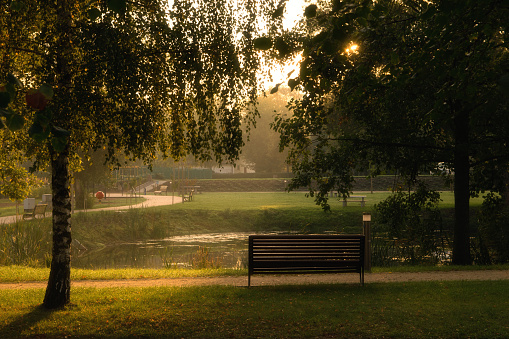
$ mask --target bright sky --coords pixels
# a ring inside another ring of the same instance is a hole
[[[294,77],[298,75],[299,67],[299,63],[301,59],[301,55],[299,54],[291,61],[277,69],[272,69],[272,81],[265,81],[263,88],[266,90],[270,90],[277,84],[282,83],[286,84],[289,78],[288,74],[293,71],[291,77]],[[302,18],[306,6],[313,2],[310,0],[288,0],[286,3],[283,22],[283,28],[288,29],[294,27],[297,22]]]

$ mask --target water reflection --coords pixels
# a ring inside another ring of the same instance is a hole
[[[194,258],[202,246],[209,250],[209,259],[220,262],[222,268],[242,268],[247,267],[247,257],[248,237],[253,232],[233,232],[231,233],[213,233],[171,237],[162,239],[108,245],[93,251],[75,248],[72,261],[75,268],[151,268],[174,267],[191,267]],[[275,232],[262,234],[277,234]]]

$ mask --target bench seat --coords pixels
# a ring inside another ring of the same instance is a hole
[[[251,275],[260,274],[279,274],[338,273],[360,273],[360,284],[364,284],[364,235],[254,235],[249,237],[249,247],[248,287],[251,283]]]

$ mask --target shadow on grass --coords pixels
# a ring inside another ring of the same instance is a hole
[[[29,330],[38,323],[48,318],[56,310],[52,310],[48,309],[41,305],[39,305],[34,307],[27,313],[20,315],[15,318],[10,322],[0,327],[0,338],[13,338],[27,336],[22,334],[22,330]],[[28,336],[32,336],[29,333]]]

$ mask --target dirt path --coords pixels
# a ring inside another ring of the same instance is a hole
[[[91,287],[93,288],[130,287],[187,286],[205,286],[216,285],[239,286],[243,287],[247,286],[247,276],[241,277],[209,277],[154,279],[116,280],[84,280],[72,282],[72,287]],[[509,270],[481,270],[477,271],[426,272],[410,273],[365,273],[365,283],[390,282],[429,281],[449,281],[456,280],[460,281],[469,280],[509,280]],[[338,283],[355,284],[359,283],[359,274],[329,274],[327,275],[302,275],[280,276],[253,276],[251,279],[251,286],[287,285],[296,284]],[[46,282],[24,282],[20,283],[0,283],[0,290],[9,289],[46,288]]]

